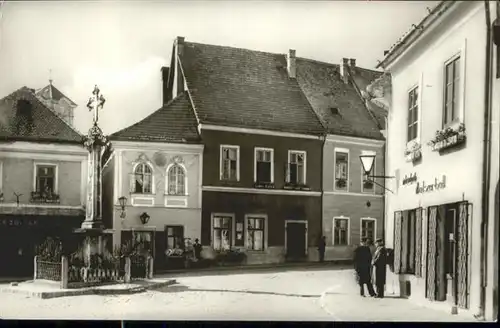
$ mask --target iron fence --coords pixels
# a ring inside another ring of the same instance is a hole
[[[36,278],[38,279],[42,279],[54,281],[61,281],[61,262],[53,262],[37,260],[36,265],[36,271],[37,269]]]

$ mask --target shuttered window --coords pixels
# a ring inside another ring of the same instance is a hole
[[[422,210],[423,209],[419,208],[416,211],[416,227],[415,232],[416,230],[415,238],[416,236],[415,257],[415,275],[419,277],[423,276],[422,275],[422,243],[423,239],[422,232]]]
[[[394,239],[394,265],[396,273],[407,274],[414,274],[421,271],[422,235],[421,229],[422,225],[421,220],[421,208],[414,209],[414,210],[395,212]]]

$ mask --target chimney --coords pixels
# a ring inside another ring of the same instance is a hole
[[[165,67],[165,66],[161,68],[162,82],[162,101],[164,106],[170,99],[170,94],[168,91],[168,85],[169,71],[169,67]]]
[[[352,58],[350,58],[349,61],[349,65],[350,67],[355,68],[356,66],[356,59]]]
[[[290,78],[296,78],[296,51],[292,49],[290,49],[287,56],[287,69],[289,77]]]
[[[182,93],[184,92],[184,79],[181,68],[181,64],[178,59],[183,57],[184,43],[185,38],[183,37],[178,36],[175,41],[175,56],[176,54],[175,63],[175,72],[176,80],[174,84],[175,85],[174,92],[174,97],[176,97]]]
[[[347,84],[348,82],[348,71],[347,73],[348,68],[348,64],[349,60],[347,58],[343,58],[340,67],[340,74],[343,81],[343,82]]]

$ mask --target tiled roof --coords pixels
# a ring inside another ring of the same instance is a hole
[[[71,99],[66,96],[59,90],[54,86],[50,84],[35,93],[38,95],[42,97],[47,100],[52,98],[53,99],[57,101],[58,101],[63,98],[66,98],[72,105],[76,106],[78,105],[71,100]],[[51,92],[53,93],[51,95],[50,91]]]
[[[186,80],[200,123],[224,126],[262,129],[274,131],[319,135],[324,134],[324,129],[301,90],[296,80],[288,78],[287,65],[285,55],[221,46],[185,42],[181,63],[186,76]]]
[[[142,120],[132,125],[110,135],[110,140],[135,141],[165,142],[180,143],[198,143],[200,139],[197,128],[197,123],[196,118],[188,97],[186,93],[183,93],[153,113]]]
[[[297,79],[304,93],[329,133],[341,135],[375,139],[383,139],[382,135],[376,121],[367,108],[364,100],[354,84],[350,83],[344,83],[340,75],[340,65],[327,63],[301,58],[297,58]],[[361,91],[378,75],[383,73],[355,67],[354,69],[350,69],[352,78],[356,82],[362,84],[358,87]]]
[[[61,142],[82,143],[82,136],[76,131],[69,126],[51,110],[44,105],[35,95],[33,90],[26,87],[23,87],[0,100],[0,139],[55,142]],[[26,100],[29,105],[25,107],[14,105],[19,100]]]
[[[376,67],[380,67],[384,65],[384,63],[400,49],[409,46],[414,40],[418,35],[414,37],[414,39],[410,40],[410,37],[418,31],[421,33],[433,22],[435,18],[439,17],[453,5],[459,1],[441,1],[432,9],[428,9],[428,14],[416,25],[412,24],[411,28],[402,35],[384,54],[384,58]]]

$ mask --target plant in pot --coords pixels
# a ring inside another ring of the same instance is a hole
[[[345,189],[347,185],[347,180],[343,178],[341,178],[336,180],[336,185],[337,189]]]

